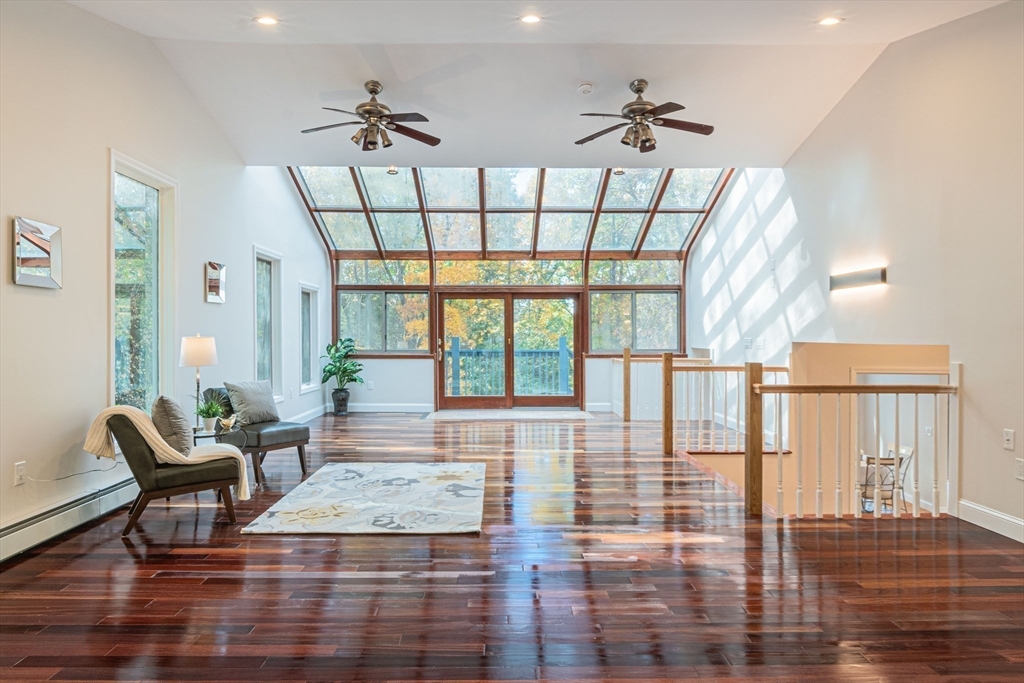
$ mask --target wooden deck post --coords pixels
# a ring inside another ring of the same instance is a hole
[[[674,428],[675,424],[674,407],[674,391],[673,354],[664,352],[662,365],[663,385],[663,453],[668,454],[674,453]]]
[[[762,394],[754,392],[754,386],[763,383],[763,364],[747,362],[745,366],[746,390],[745,429],[745,445],[744,508],[748,515],[761,516],[763,503],[763,440],[762,419],[763,415]],[[781,444],[776,443],[776,447],[781,449]]]
[[[628,347],[623,347],[623,422],[631,422],[631,349]]]

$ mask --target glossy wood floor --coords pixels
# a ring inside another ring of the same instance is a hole
[[[738,498],[678,458],[661,456],[657,423],[624,424],[608,416],[570,423],[425,421],[419,416],[358,415],[315,420],[310,455],[313,470],[327,461],[483,460],[489,467],[483,533],[463,536],[240,536],[239,530],[300,481],[295,451],[271,454],[264,465],[270,484],[238,507],[239,525],[230,525],[211,492],[151,505],[128,542],[120,540],[124,510],[5,563],[0,574],[0,680],[225,680],[270,681],[583,680],[628,681],[718,679],[736,681],[1021,681],[1024,677],[1024,552],[1021,545],[955,519],[774,522],[745,519]]]

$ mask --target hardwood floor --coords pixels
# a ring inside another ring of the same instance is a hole
[[[596,420],[570,422],[439,422],[408,415],[361,415],[315,419],[309,452],[311,472],[327,461],[484,461],[489,466],[483,533],[464,536],[241,536],[238,531],[298,483],[301,477],[294,451],[273,452],[265,462],[268,486],[237,506],[238,524],[232,526],[210,492],[152,504],[127,542],[119,539],[126,509],[34,549],[0,567],[0,681],[52,680],[572,680],[889,681],[1024,681],[1024,546],[956,519],[773,522],[744,518],[740,499],[678,457],[662,456],[658,423],[624,423],[600,413]]]

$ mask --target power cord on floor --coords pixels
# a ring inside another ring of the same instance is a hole
[[[91,473],[107,472],[111,471],[124,462],[121,461],[116,461],[112,467],[103,469],[95,469],[69,474],[64,476],[51,479],[37,479],[26,475],[25,479],[38,483],[55,482]]]

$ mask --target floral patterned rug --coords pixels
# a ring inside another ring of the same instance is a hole
[[[443,534],[480,532],[481,526],[486,465],[482,463],[330,463],[321,468],[241,531],[246,534]]]

